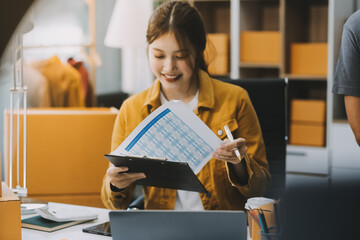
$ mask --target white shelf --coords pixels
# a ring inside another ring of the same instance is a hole
[[[316,80],[316,81],[320,80],[325,81],[327,80],[327,76],[315,75],[308,75],[292,74],[285,74],[284,77],[288,78],[290,80],[303,80],[312,81]]]
[[[240,68],[272,68],[276,69],[280,68],[280,63],[256,63],[244,62],[240,62]]]
[[[287,145],[286,168],[286,172],[297,173],[307,173],[321,175],[329,175],[329,156],[327,148],[317,147],[311,147],[299,146]]]

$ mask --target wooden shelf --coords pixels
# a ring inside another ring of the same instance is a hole
[[[240,62],[240,68],[280,68],[280,63],[256,63],[244,62]]]
[[[292,154],[293,156],[294,152],[300,151],[298,152],[301,152],[301,150],[312,149],[319,149],[326,150],[326,146],[318,146],[306,145],[302,145],[288,144],[287,147],[287,153],[291,155]],[[296,153],[295,154],[296,156]]]
[[[314,81],[327,81],[327,76],[313,75],[306,75],[290,74],[286,74],[282,77],[288,78],[290,80],[297,80]]]

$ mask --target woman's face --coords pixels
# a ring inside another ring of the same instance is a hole
[[[189,89],[196,85],[193,80],[194,59],[191,55],[189,49],[180,49],[180,48],[173,33],[165,33],[150,44],[148,52],[150,66],[155,76],[160,80],[163,90],[178,91],[189,91]]]

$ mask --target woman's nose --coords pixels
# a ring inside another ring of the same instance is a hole
[[[171,58],[167,58],[164,63],[164,71],[169,72],[173,71],[176,67],[176,64],[175,59]]]

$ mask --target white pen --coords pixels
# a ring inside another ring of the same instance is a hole
[[[229,142],[234,142],[234,139],[230,130],[228,126],[226,125],[225,124],[224,128],[228,138],[231,141]],[[241,161],[242,159],[241,155],[238,149],[239,148],[234,148],[235,153],[238,159]]]

